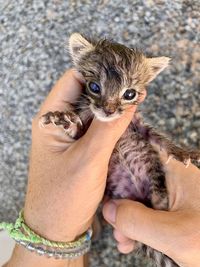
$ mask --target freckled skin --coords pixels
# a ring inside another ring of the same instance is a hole
[[[56,125],[62,126],[65,132],[72,138],[77,139],[83,135],[87,130],[94,116],[98,119],[104,121],[112,120],[121,116],[124,110],[131,105],[137,105],[141,95],[144,91],[145,87],[163,68],[166,58],[160,58],[147,60],[141,52],[135,49],[130,49],[122,45],[105,40],[97,42],[90,43],[79,34],[75,34],[71,36],[70,45],[70,50],[77,70],[82,73],[86,81],[86,85],[81,96],[76,103],[71,105],[74,111],[58,112],[50,112],[42,116],[42,124],[48,124],[52,122]],[[163,135],[159,133],[152,127],[144,123],[142,117],[139,113],[135,113],[131,123],[123,135],[117,143],[110,160],[108,172],[107,184],[105,194],[110,198],[125,198],[139,201],[152,208],[163,210],[168,210],[168,194],[165,182],[165,175],[162,164],[157,153],[152,144],[156,144],[163,148],[167,153],[183,163],[188,164],[190,159],[197,161],[200,159],[200,153],[195,151],[187,150],[178,147]],[[177,267],[177,264],[161,253],[143,244],[138,243],[138,250],[153,259],[158,267]],[[130,101],[126,101],[123,96],[127,89],[133,89],[136,91],[136,97]],[[90,82],[97,82],[101,89],[99,94],[94,94],[89,87]],[[70,117],[72,122],[76,122],[77,126],[72,132],[70,121]]]

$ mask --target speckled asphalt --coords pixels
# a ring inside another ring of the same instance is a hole
[[[123,0],[105,0],[101,1],[93,0],[46,0],[42,1],[36,0],[0,0],[0,126],[0,220],[6,220],[13,221],[16,217],[19,210],[23,205],[26,184],[27,180],[28,154],[31,139],[31,120],[53,85],[60,75],[71,66],[71,60],[66,51],[66,44],[70,34],[77,31],[90,36],[109,37],[130,46],[138,46],[151,56],[165,55],[172,58],[171,66],[165,71],[149,86],[148,97],[143,106],[146,119],[168,134],[180,144],[185,144],[196,148],[200,147],[200,27],[200,0],[177,0],[173,1],[163,0]],[[114,242],[111,236],[111,231],[107,226],[103,233],[102,239],[94,244],[92,252],[91,267],[113,267],[152,266],[134,255],[125,256],[118,253]]]

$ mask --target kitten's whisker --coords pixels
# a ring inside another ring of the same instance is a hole
[[[74,100],[73,104],[79,103],[77,104],[83,104],[83,101],[79,100],[75,101]]]
[[[90,110],[89,106],[81,106],[80,109],[83,110]]]
[[[91,98],[86,94],[82,93],[81,95],[87,98]]]

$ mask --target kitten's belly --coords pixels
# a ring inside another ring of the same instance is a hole
[[[140,177],[132,175],[132,174],[121,165],[116,165],[111,167],[112,171],[109,172],[109,177],[108,175],[106,190],[105,195],[106,195],[110,198],[116,198],[121,199],[119,198],[127,199],[136,200],[144,203],[145,204],[149,205],[150,201],[150,182],[148,178]]]
[[[150,185],[150,181],[147,179],[141,179],[140,177],[136,177],[126,170],[123,166],[117,165],[116,164],[112,171],[109,175],[107,181],[106,191],[106,195],[112,198],[125,198],[135,200],[137,200],[141,202],[149,202],[149,198],[150,190],[149,192]]]
[[[125,142],[120,142],[121,149],[127,152],[126,161],[120,150],[116,149],[112,155],[109,166],[106,190],[105,193],[108,197],[113,198],[124,198],[138,201],[143,203],[147,205],[147,206],[151,206],[151,189],[152,181],[153,177],[150,177],[160,170],[157,166],[159,160],[157,152],[153,149],[151,145],[144,140],[138,138],[135,141],[135,145],[133,139],[132,141],[127,138]],[[130,142],[132,142],[132,146],[130,147]],[[153,174],[152,173],[151,169],[154,169]]]

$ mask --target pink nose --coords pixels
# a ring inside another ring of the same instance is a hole
[[[116,110],[116,108],[114,107],[107,107],[107,106],[103,108],[104,111],[106,115],[110,115],[114,113]]]

